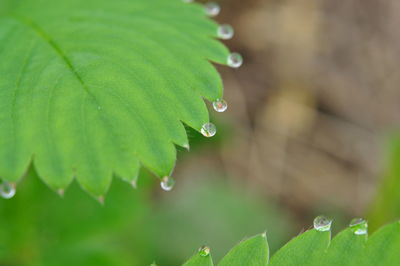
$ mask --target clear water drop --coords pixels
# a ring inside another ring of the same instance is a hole
[[[192,3],[194,1],[192,0],[182,0],[182,2],[187,3]]]
[[[228,40],[232,38],[233,38],[234,34],[234,30],[232,26],[227,24],[223,24],[218,27],[217,33],[218,37],[224,40]]]
[[[366,220],[361,218],[356,218],[352,220],[351,221],[349,225],[353,230],[354,234],[359,235],[364,235],[368,233],[368,224]]]
[[[202,135],[206,137],[211,137],[215,136],[216,132],[217,132],[216,127],[214,124],[210,123],[207,123],[202,126],[201,131]]]
[[[218,3],[214,2],[210,2],[205,4],[205,11],[208,16],[212,17],[216,16],[220,13],[221,9]]]
[[[313,224],[314,224],[314,228],[319,231],[323,232],[325,231],[329,231],[331,228],[332,220],[324,216],[319,216],[315,218]]]
[[[228,66],[232,67],[233,68],[238,68],[243,64],[243,60],[242,56],[238,53],[231,53],[228,57],[227,62]]]
[[[207,246],[202,246],[199,250],[199,252],[200,256],[207,257],[210,253],[210,248]]]
[[[215,111],[220,112],[225,112],[227,110],[228,106],[227,102],[226,101],[222,99],[219,99],[213,102],[213,107]]]
[[[161,188],[165,191],[170,191],[174,188],[175,182],[175,180],[171,177],[170,177],[167,176],[162,179],[160,184]]]
[[[0,185],[0,196],[5,199],[9,199],[13,197],[16,193],[16,188],[15,184],[7,182],[2,182]]]

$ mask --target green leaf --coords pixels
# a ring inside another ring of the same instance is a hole
[[[332,240],[326,253],[323,257],[322,264],[327,266],[331,265],[333,266],[340,265],[344,266],[348,265],[352,265],[361,254],[365,246],[367,239],[367,234],[358,235],[354,234],[353,228],[347,228],[341,232]]]
[[[212,266],[213,264],[212,258],[210,254],[208,253],[210,252],[208,247],[204,247],[202,248],[201,248],[197,254],[196,254],[185,263],[184,266]]]
[[[313,229],[308,231],[293,239],[280,249],[271,259],[270,265],[283,265],[287,266],[294,265],[320,265],[320,261],[321,257],[324,253],[329,244],[330,240],[330,231],[320,231]]]
[[[228,50],[216,39],[218,25],[206,17],[203,6],[196,4],[188,4],[178,0],[57,0],[0,0],[0,140],[0,176],[5,180],[15,182],[22,177],[32,162],[42,180],[55,189],[62,189],[68,186],[75,177],[87,191],[96,196],[101,196],[108,190],[113,174],[127,181],[135,181],[142,165],[161,177],[169,175],[174,168],[176,157],[176,145],[188,147],[188,140],[183,123],[197,130],[210,119],[203,98],[212,101],[222,97],[222,80],[210,61],[226,65]]]
[[[221,261],[218,265],[221,266],[238,266],[242,265],[251,266],[259,266],[268,264],[269,254],[269,249],[267,241],[266,234],[261,234],[246,240],[240,243],[231,250],[229,252]]]
[[[375,233],[367,241],[367,225],[363,223],[354,224],[340,233],[330,242],[330,231],[320,231],[313,229],[306,232],[293,239],[273,255],[268,264],[268,245],[264,234],[252,238],[241,243],[232,249],[219,265],[286,265],[296,265],[300,266],[305,265],[328,265],[358,266],[378,265],[395,266],[400,265],[400,258],[399,254],[400,246],[400,221],[386,226]]]
[[[400,249],[400,222],[395,222],[395,223],[385,226],[373,234],[367,242],[366,246],[361,255],[358,259],[357,263],[352,264],[354,265],[382,265],[395,266],[400,265],[400,257],[399,253]]]

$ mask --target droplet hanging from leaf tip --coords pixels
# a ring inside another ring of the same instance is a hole
[[[243,57],[238,53],[231,53],[228,57],[227,62],[228,66],[232,67],[233,68],[239,68],[243,63]]]
[[[223,24],[218,27],[217,34],[220,39],[227,40],[232,39],[234,35],[234,30],[232,26],[228,24]]]
[[[221,9],[219,4],[215,2],[210,2],[205,4],[205,11],[208,16],[213,17],[217,16],[220,13]]]
[[[10,183],[5,181],[0,184],[0,196],[5,199],[11,199],[16,193],[16,184],[14,183]]]
[[[225,112],[227,110],[228,106],[227,102],[226,101],[222,99],[219,99],[213,102],[213,107],[215,111],[220,112]]]
[[[210,248],[207,246],[202,246],[199,250],[200,257],[201,256],[205,257],[208,256],[210,253]]]
[[[368,224],[366,220],[362,218],[354,218],[356,219],[352,219],[349,225],[349,227],[353,229],[354,234],[359,235],[364,235],[368,233]]]
[[[190,145],[188,144],[183,144],[183,148],[187,149],[185,150],[190,150]]]
[[[175,184],[175,180],[171,177],[167,176],[163,178],[162,179],[160,185],[163,190],[166,191],[170,191],[174,188]]]
[[[216,126],[214,124],[210,123],[207,123],[202,126],[201,131],[202,135],[206,137],[211,137],[215,136],[215,135],[217,131]]]
[[[319,216],[314,219],[314,228],[319,231],[323,232],[325,231],[329,231],[331,228],[332,220],[324,216]]]

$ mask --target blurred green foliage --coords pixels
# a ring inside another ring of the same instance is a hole
[[[103,206],[84,192],[75,183],[65,192],[65,197],[61,198],[40,181],[32,170],[26,179],[19,185],[17,194],[13,199],[7,200],[0,199],[0,265],[31,265],[35,266],[58,265],[148,265],[155,260],[158,265],[177,265],[183,263],[202,243],[216,247],[213,251],[214,257],[218,260],[240,239],[267,229],[272,229],[270,243],[274,250],[287,240],[291,233],[289,229],[291,222],[289,218],[257,196],[246,193],[236,185],[232,186],[225,183],[219,178],[193,180],[181,186],[178,179],[177,190],[173,193],[161,192],[147,173],[142,173],[138,190],[133,190],[129,184],[119,180],[115,180]]]
[[[386,146],[387,162],[386,169],[379,189],[375,198],[372,203],[368,218],[371,231],[375,230],[386,223],[398,219],[400,215],[400,144],[400,135],[392,136]]]
[[[271,233],[270,245],[272,250],[277,250],[292,234],[291,230],[293,226],[290,218],[271,204],[266,204],[264,200],[254,195],[247,193],[238,187],[233,187],[214,176],[209,178],[194,179],[176,192],[163,199],[149,222],[155,230],[149,231],[154,235],[146,239],[155,239],[159,237],[155,244],[159,245],[157,261],[173,265],[180,260],[181,253],[189,255],[201,245],[213,247],[212,252],[215,260],[219,261],[229,250],[239,240],[265,230]],[[169,249],[170,245],[174,248],[174,253]]]

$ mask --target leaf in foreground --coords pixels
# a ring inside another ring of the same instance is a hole
[[[0,177],[9,182],[17,182],[32,163],[42,180],[56,190],[68,187],[74,177],[91,195],[100,196],[106,192],[114,174],[129,182],[135,182],[140,166],[144,166],[160,177],[169,176],[174,167],[176,158],[176,145],[188,147],[189,143],[183,123],[199,131],[209,120],[208,111],[202,98],[212,101],[222,98],[222,83],[219,75],[211,62],[227,64],[228,50],[216,39],[218,25],[208,19],[202,5],[185,3],[179,0],[57,0],[0,0]]]
[[[338,265],[345,266],[374,265],[396,266],[400,264],[400,258],[399,254],[400,246],[400,222],[396,222],[385,226],[376,232],[368,239],[367,234],[367,222],[361,219],[352,220],[350,227],[344,230],[340,233],[331,241],[330,237],[331,233],[329,228],[325,230],[312,229],[298,236],[290,241],[273,255],[268,263],[268,244],[264,235],[258,235],[237,245],[226,255],[218,265],[296,265],[300,266],[321,265]],[[201,265],[199,264],[190,264],[193,265]]]

